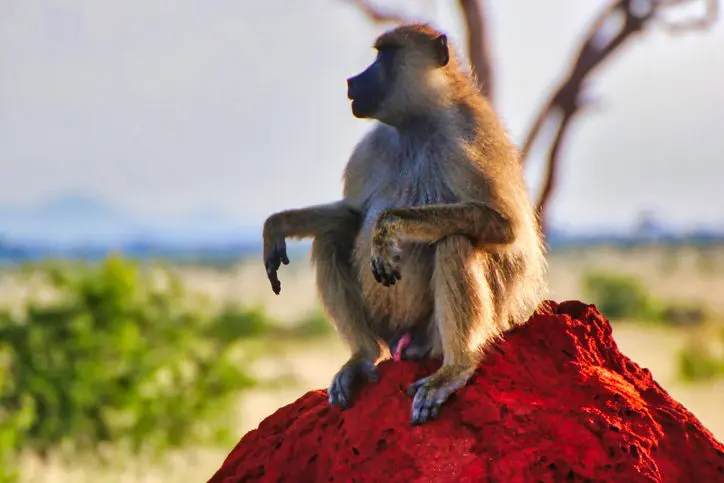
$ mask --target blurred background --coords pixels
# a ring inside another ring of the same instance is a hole
[[[541,214],[550,251],[550,299],[592,302],[611,320],[618,346],[699,418],[720,440],[724,439],[724,167],[724,27],[718,19],[719,2],[703,0],[505,0],[424,0],[416,1],[290,0],[277,2],[164,0],[5,0],[0,7],[0,481],[52,482],[117,481],[206,481],[240,437],[276,409],[312,389],[325,388],[347,354],[319,308],[308,257],[309,241],[290,243],[291,264],[280,271],[283,293],[273,295],[261,259],[261,224],[273,211],[336,200],[341,194],[341,173],[353,146],[372,124],[351,117],[344,79],[363,70],[373,58],[372,40],[399,20],[426,20],[447,32],[522,149],[531,196]]]

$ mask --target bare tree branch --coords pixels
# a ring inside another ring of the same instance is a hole
[[[492,102],[494,95],[494,81],[492,57],[489,38],[487,17],[482,2],[485,0],[459,0],[459,4],[466,23],[467,31],[468,53],[473,72],[476,77],[482,93]]]
[[[544,231],[546,226],[546,210],[555,187],[561,149],[565,134],[573,118],[583,105],[581,97],[590,75],[601,67],[628,40],[645,29],[649,22],[659,18],[660,11],[663,7],[688,3],[693,0],[616,0],[599,13],[586,33],[569,72],[537,114],[525,139],[521,150],[524,162],[527,161],[532,146],[540,137],[542,127],[548,120],[557,115],[561,118],[546,157],[546,173],[542,189],[535,205]],[[606,35],[606,27],[613,24],[617,17],[622,19],[619,30],[613,34]],[[716,6],[710,7],[717,0],[707,0],[709,4],[708,12],[716,16]],[[710,25],[713,20],[705,25]]]
[[[380,23],[396,22],[398,23],[405,22],[409,20],[399,13],[382,9],[374,5],[369,0],[351,0],[367,17],[375,22]]]
[[[668,30],[674,34],[694,30],[705,30],[709,28],[718,20],[719,12],[719,0],[706,0],[706,12],[700,17],[681,22],[670,22],[658,16],[656,20]],[[690,3],[691,0],[669,0],[666,5],[680,5],[686,3]]]

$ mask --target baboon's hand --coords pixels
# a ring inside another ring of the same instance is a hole
[[[289,262],[286,251],[286,244],[284,235],[277,227],[273,216],[268,218],[264,225],[263,233],[264,245],[263,253],[265,266],[267,274],[272,286],[272,290],[278,295],[281,290],[281,284],[278,278],[277,271],[282,263],[288,266]]]
[[[378,375],[375,366],[373,362],[353,357],[341,368],[335,376],[328,390],[328,399],[331,406],[338,406],[344,409],[349,407],[352,400],[353,387],[360,379],[364,379],[370,383],[374,383],[378,381]]]
[[[430,376],[421,379],[409,386],[407,392],[410,397],[414,395],[412,407],[412,425],[419,425],[437,417],[444,402],[456,391],[466,384],[474,372],[474,368],[460,368],[443,366],[437,372]]]
[[[400,268],[400,256],[401,250],[399,245],[398,232],[399,220],[394,216],[383,213],[378,219],[373,231],[371,251],[371,268],[376,281],[386,286],[394,285],[396,281],[401,279]]]

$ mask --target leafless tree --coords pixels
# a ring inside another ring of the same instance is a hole
[[[561,149],[572,121],[587,104],[583,96],[585,88],[595,73],[628,41],[655,25],[661,26],[673,33],[706,29],[718,19],[718,0],[609,0],[583,33],[576,54],[564,64],[570,66],[560,82],[552,90],[546,101],[533,117],[533,121],[524,138],[521,149],[524,162],[528,162],[532,146],[541,144],[545,155],[545,176],[536,203],[537,211],[545,231],[547,211],[551,197],[557,186]],[[494,68],[492,60],[485,4],[485,0],[458,0],[458,5],[465,21],[467,40],[467,49],[471,68],[476,75],[483,93],[494,103]],[[413,20],[403,13],[383,10],[368,0],[354,0],[355,4],[374,22],[399,22]],[[672,8],[700,3],[705,9],[705,13],[700,17],[677,23],[666,20]],[[542,127],[550,122],[555,123],[556,128],[552,136],[543,139]],[[610,26],[617,26],[617,30],[610,32]]]

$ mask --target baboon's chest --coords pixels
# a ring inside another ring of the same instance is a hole
[[[422,206],[455,201],[456,197],[453,191],[448,185],[445,175],[436,163],[425,159],[421,155],[415,158],[390,164],[389,168],[377,174],[378,178],[374,187],[369,194],[365,224],[373,223],[379,213],[386,209]]]
[[[380,214],[386,210],[396,208],[416,207],[454,201],[456,197],[444,182],[444,178],[435,172],[434,166],[418,166],[412,165],[395,172],[389,173],[387,178],[382,181],[368,199],[362,230],[362,237],[361,244],[366,253],[368,249],[375,223]],[[432,263],[431,252],[426,244],[408,242],[401,245],[403,263],[408,263],[428,265]]]

